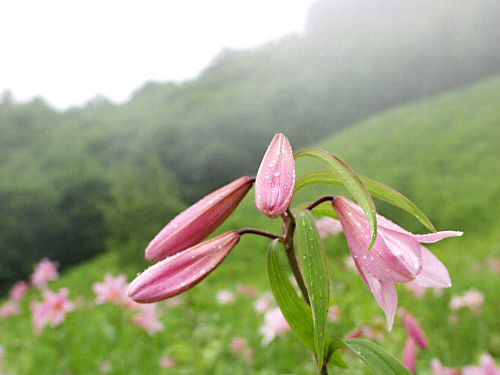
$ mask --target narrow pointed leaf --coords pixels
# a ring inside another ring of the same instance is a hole
[[[409,371],[402,365],[400,361],[376,344],[370,341],[362,339],[346,339],[344,341],[349,349],[363,361],[372,371],[374,375],[410,375]]]
[[[304,156],[309,156],[320,160],[326,163],[328,167],[328,169],[333,175],[341,180],[342,185],[344,185],[357,201],[362,208],[371,228],[372,234],[372,238],[369,247],[370,250],[375,242],[377,234],[376,210],[370,194],[360,177],[344,162],[333,154],[323,150],[311,148],[299,151],[295,154],[295,159]]]
[[[309,295],[313,317],[315,349],[319,366],[323,363],[326,340],[327,315],[329,306],[329,281],[325,251],[311,213],[307,210],[298,212],[297,219],[296,243],[298,244],[299,262],[304,279]]]
[[[407,197],[390,187],[370,178],[364,176],[360,176],[361,179],[370,193],[375,197],[385,201],[408,212],[418,219],[424,226],[430,230],[435,232],[436,230],[432,223],[420,209],[410,200]],[[317,170],[309,173],[301,177],[296,184],[296,190],[309,185],[317,185],[321,184],[326,185],[343,186],[342,181],[339,177],[333,176],[329,170]]]
[[[288,278],[287,274],[284,270],[279,254],[282,247],[278,240],[273,240],[268,247],[267,258],[267,267],[271,288],[276,301],[293,332],[297,335],[304,345],[314,352],[315,351],[314,340],[314,331],[312,313],[310,308],[297,293]]]

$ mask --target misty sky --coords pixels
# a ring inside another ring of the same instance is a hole
[[[26,100],[37,95],[44,97],[49,103],[59,108],[82,103],[99,93],[116,101],[124,100],[146,80],[182,80],[195,77],[223,47],[243,48],[255,46],[293,31],[301,31],[304,25],[308,8],[314,0],[143,0],[139,1],[115,0],[1,0],[0,5],[0,92],[10,88],[17,100]]]

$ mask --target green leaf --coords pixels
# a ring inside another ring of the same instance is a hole
[[[296,241],[298,245],[298,254],[299,262],[309,296],[312,312],[314,331],[314,338],[315,350],[319,367],[323,363],[327,333],[327,316],[329,305],[329,279],[327,267],[326,255],[316,227],[311,212],[307,210],[301,210],[296,217],[297,224]]]
[[[434,226],[422,211],[410,200],[407,197],[390,187],[370,178],[363,176],[359,176],[370,193],[374,196],[406,211],[414,216],[428,229],[435,232],[436,230]],[[320,184],[339,186],[343,185],[341,179],[331,174],[330,170],[318,170],[307,174],[298,179],[295,186],[296,191],[301,188],[306,186]]]
[[[344,341],[349,349],[356,355],[365,362],[366,365],[372,370],[375,375],[410,375],[409,371],[402,365],[400,361],[376,344],[370,341],[362,339],[345,339]]]
[[[356,200],[363,210],[371,228],[372,237],[369,247],[370,250],[375,242],[377,234],[376,210],[370,194],[360,178],[347,164],[333,154],[323,150],[311,148],[299,151],[295,154],[295,159],[304,156],[309,156],[320,160],[326,163],[330,172],[336,177],[340,179],[341,183],[346,187]]]
[[[277,303],[281,310],[285,318],[288,322],[292,330],[299,338],[311,351],[315,352],[314,337],[314,329],[311,309],[298,294],[290,282],[286,272],[284,270],[280,258],[279,253],[282,247],[278,240],[273,240],[268,247],[267,258],[267,266],[268,274],[272,291]]]
[[[314,215],[321,216],[327,216],[337,220],[339,219],[337,214],[333,208],[332,202],[328,201],[321,204],[313,208],[312,212]],[[292,212],[294,213],[294,217],[297,212],[298,212],[307,208],[312,202],[308,202],[310,203],[302,203],[292,208]]]

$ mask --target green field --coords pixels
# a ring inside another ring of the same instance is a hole
[[[448,366],[456,367],[476,363],[480,354],[486,351],[495,357],[500,357],[498,274],[485,264],[491,255],[499,258],[500,160],[497,143],[500,137],[500,75],[460,90],[396,108],[372,117],[322,141],[319,146],[339,155],[357,171],[390,185],[410,197],[430,218],[439,230],[464,230],[464,237],[445,240],[429,247],[448,266],[454,286],[439,296],[428,290],[425,298],[419,299],[402,287],[398,289],[399,305],[418,317],[431,343],[428,351],[419,353],[418,374],[431,374],[429,365],[431,358],[438,358]],[[121,266],[118,252],[110,253],[73,269],[51,284],[50,288],[68,287],[73,301],[83,296],[80,307],[69,313],[64,323],[57,327],[47,327],[39,336],[33,333],[29,305],[33,299],[39,299],[39,291],[32,291],[22,300],[22,314],[0,320],[0,344],[5,351],[1,369],[7,374],[208,374],[314,374],[313,360],[291,333],[280,336],[264,347],[259,330],[264,317],[253,309],[254,298],[236,293],[238,283],[257,287],[259,294],[269,290],[265,267],[266,240],[247,235],[218,269],[202,283],[185,294],[180,304],[174,307],[159,303],[164,331],[152,336],[131,323],[131,313],[115,305],[95,305],[92,283],[102,279],[105,273],[126,273],[130,280],[139,270]],[[331,323],[329,327],[334,335],[343,335],[360,325],[370,325],[378,343],[399,358],[406,335],[399,320],[391,332],[386,332],[382,312],[359,276],[346,266],[345,258],[348,254],[343,235],[326,240],[331,272],[334,300],[341,312],[341,323]],[[252,192],[221,229],[249,227],[267,228],[268,221],[254,208]],[[472,288],[484,294],[484,303],[478,311],[459,310],[455,324],[450,323],[449,299]],[[382,213],[414,231],[425,231],[415,220],[398,210],[375,202]],[[229,343],[234,336],[243,336],[253,351],[252,359],[244,358],[229,351]],[[236,292],[235,302],[226,305],[216,304],[216,294],[221,288]],[[331,368],[331,374],[364,374],[364,366],[353,359],[351,369]],[[327,188],[305,188],[296,201],[316,199]],[[171,369],[159,369],[161,356],[174,356],[178,363]],[[299,162],[299,172],[313,165]],[[272,229],[280,228],[275,222]]]

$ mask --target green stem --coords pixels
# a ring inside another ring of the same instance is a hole
[[[284,244],[287,257],[290,267],[304,299],[307,304],[310,305],[310,302],[306,286],[304,281],[295,255],[294,244],[293,238],[296,225],[295,220],[289,208],[284,216],[283,214],[283,218],[285,225],[285,232],[286,234]]]

